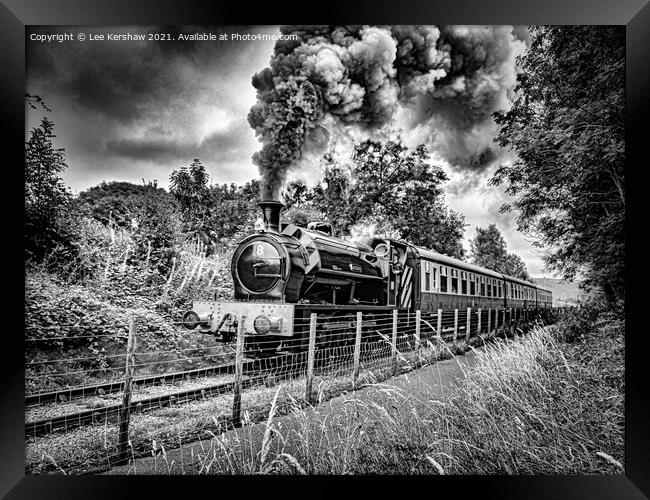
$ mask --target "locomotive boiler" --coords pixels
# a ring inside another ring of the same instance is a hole
[[[263,340],[265,350],[299,346],[296,341],[305,337],[306,331],[303,327],[312,312],[322,312],[335,306],[337,313],[343,314],[352,310],[369,312],[387,303],[386,270],[389,264],[384,256],[377,255],[372,247],[363,244],[349,242],[332,236],[331,226],[325,223],[311,224],[306,228],[280,222],[281,202],[268,200],[259,203],[264,219],[256,224],[256,231],[240,242],[233,255],[231,269],[234,285],[234,301],[197,301],[183,319],[186,327],[230,339],[235,335],[239,315],[246,315],[244,329],[248,346],[254,349],[256,339]]]

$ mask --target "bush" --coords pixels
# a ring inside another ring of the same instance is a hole
[[[589,332],[592,331],[601,311],[603,311],[603,304],[595,301],[590,301],[576,308],[569,309],[566,314],[557,325],[557,329],[560,334],[561,341],[570,342],[582,341]]]

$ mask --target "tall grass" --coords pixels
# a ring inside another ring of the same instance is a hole
[[[210,448],[199,454],[200,473],[215,473],[402,474],[571,474],[623,472],[623,393],[616,384],[603,384],[594,370],[563,353],[563,347],[548,329],[535,328],[530,334],[515,341],[499,341],[476,353],[475,364],[466,370],[465,377],[456,387],[446,387],[444,394],[439,386],[418,384],[418,391],[379,384],[370,390],[354,393],[335,407],[306,408],[296,402],[291,418],[274,419],[270,415],[263,431],[254,425],[213,439]]]

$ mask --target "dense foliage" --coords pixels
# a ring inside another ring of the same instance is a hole
[[[545,259],[550,268],[560,271],[568,280],[582,273],[588,284],[602,287],[611,305],[624,297],[624,222],[625,200],[624,168],[625,148],[624,138],[625,98],[624,86],[625,66],[625,29],[619,26],[545,26],[531,28],[532,46],[518,61],[521,67],[513,106],[508,112],[496,114],[496,121],[501,127],[497,142],[517,153],[517,161],[498,167],[492,182],[507,185],[507,191],[515,201],[504,209],[516,208],[519,213],[517,220],[519,229],[538,238],[537,244],[548,250]]]
[[[423,145],[409,150],[398,137],[392,140],[382,141],[369,139],[356,144],[350,163],[337,162],[331,154],[324,155],[322,165],[323,179],[312,191],[299,183],[290,184],[285,193],[292,206],[311,206],[332,222],[337,233],[342,236],[367,232],[403,239],[415,244],[449,255],[464,258],[462,239],[466,223],[463,215],[449,209],[445,204],[443,184],[448,178],[440,166],[430,164],[429,153]]]
[[[183,224],[183,231],[188,240],[200,240],[210,254],[225,239],[233,237],[242,227],[251,226],[257,206],[257,194],[259,190],[257,181],[252,181],[240,187],[234,184],[208,185],[209,177],[204,166],[199,159],[195,159],[189,168],[182,167],[170,175],[170,192],[178,203]]]
[[[525,265],[521,258],[515,254],[507,252],[507,245],[502,235],[495,224],[491,224],[486,228],[476,227],[476,234],[474,239],[470,240],[471,259],[474,264],[518,278],[530,281],[531,279],[528,273]]]
[[[54,123],[44,116],[40,125],[31,131],[29,139],[25,144],[25,257],[28,260],[40,261],[56,247],[67,242],[66,230],[60,223],[61,217],[65,214],[72,197],[59,175],[66,169],[65,150],[54,146]]]

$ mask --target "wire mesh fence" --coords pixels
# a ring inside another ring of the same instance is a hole
[[[27,360],[28,376],[47,378],[56,382],[42,385],[50,389],[26,394],[26,469],[28,473],[81,473],[94,472],[197,440],[211,437],[229,429],[266,419],[279,384],[282,388],[275,409],[277,415],[296,406],[319,403],[336,395],[452,355],[473,342],[479,344],[491,336],[522,332],[535,323],[549,321],[564,310],[502,309],[490,308],[427,311],[380,310],[373,312],[315,314],[296,320],[296,330],[303,336],[277,346],[277,341],[245,338],[243,327],[248,318],[241,316],[238,320],[239,331],[234,344],[223,345],[215,342],[177,349],[159,349],[139,342],[137,318],[132,318],[126,338],[113,339],[116,348],[104,357],[113,360],[109,365],[97,366],[96,355],[81,355],[78,349],[70,358]],[[79,384],[69,383],[80,379],[100,382]],[[199,364],[196,368],[177,369]]]

